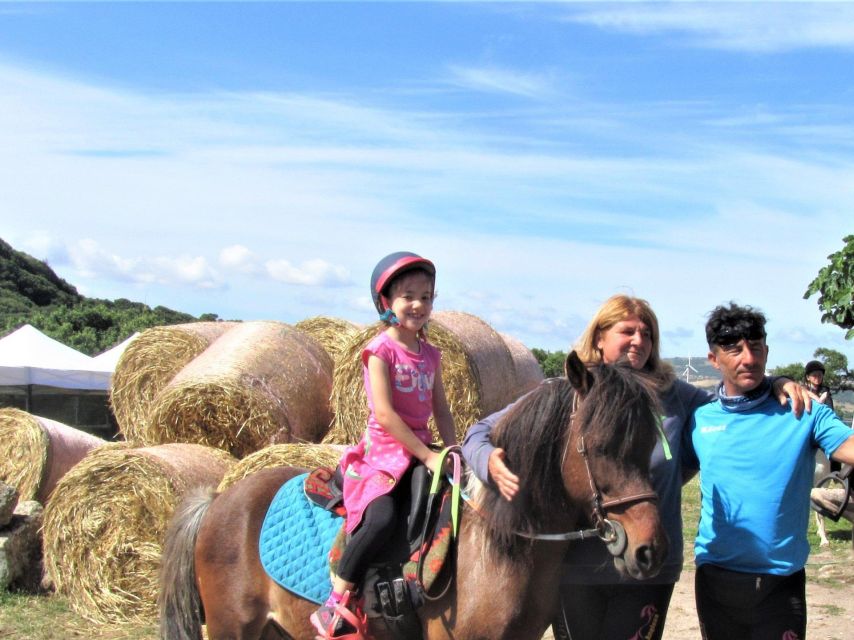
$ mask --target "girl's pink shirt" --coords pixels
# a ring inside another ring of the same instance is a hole
[[[344,473],[344,504],[347,512],[346,531],[350,534],[361,521],[365,509],[372,500],[391,491],[409,466],[412,458],[411,454],[376,421],[367,364],[369,357],[373,355],[386,362],[389,368],[393,408],[421,441],[427,445],[433,440],[427,424],[432,412],[432,393],[435,375],[441,357],[438,348],[420,340],[420,353],[414,353],[401,346],[383,332],[370,341],[362,352],[363,376],[370,412],[366,431],[358,444],[347,449],[341,459],[341,467]]]

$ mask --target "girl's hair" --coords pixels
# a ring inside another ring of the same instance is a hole
[[[657,318],[648,302],[643,299],[622,294],[617,294],[605,301],[595,314],[577,342],[575,349],[581,360],[588,364],[598,364],[603,362],[601,350],[596,346],[602,334],[616,324],[635,315],[648,326],[651,334],[652,349],[643,370],[650,374],[663,390],[670,386],[675,378],[672,367],[660,358],[660,334]]]

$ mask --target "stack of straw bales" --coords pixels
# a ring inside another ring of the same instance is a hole
[[[59,422],[30,414],[19,409],[5,408],[0,410],[0,480],[17,488],[20,501],[36,500],[44,505],[60,479],[91,450],[106,444],[102,439]]]
[[[191,489],[201,486],[216,486],[235,460],[222,450],[190,444],[171,444],[146,448],[131,448],[125,444],[108,444],[89,454],[59,481],[44,514],[44,541],[45,563],[58,592],[66,596],[74,609],[85,618],[98,622],[115,622],[153,617],[156,613],[157,580],[162,545],[169,520],[177,504]]]
[[[335,362],[345,346],[359,330],[358,325],[342,319],[323,316],[317,316],[297,322],[295,328],[306,333],[317,341],[326,351]]]
[[[146,431],[149,411],[156,396],[174,377],[181,369],[199,355],[217,339],[236,324],[232,322],[199,322],[149,328],[144,331],[128,345],[119,360],[112,378],[110,401],[121,432],[128,442],[144,443],[143,435]]]
[[[502,408],[530,388],[530,374],[522,367],[515,367],[514,357],[503,338],[484,321],[471,314],[452,311],[442,311],[432,314],[429,331],[429,341],[441,350],[444,388],[455,423],[458,440],[462,439],[469,426],[483,417]],[[362,350],[384,325],[378,323],[356,333],[337,359],[333,380],[332,401],[334,416],[333,425],[324,441],[329,443],[352,444],[358,441],[364,429],[368,413],[366,396],[364,391],[361,358]],[[434,427],[434,434],[438,440],[438,435]]]
[[[218,447],[240,458],[270,444],[296,441],[319,442],[327,431],[332,418],[329,404],[333,367],[332,359],[316,341],[306,334],[280,322],[259,321],[238,324],[220,337],[181,370],[159,393],[153,403],[142,433],[137,438],[145,444],[176,442],[190,442]]]
[[[271,445],[240,460],[227,472],[218,486],[217,491],[221,492],[245,477],[263,469],[282,466],[299,467],[310,469],[321,467],[335,468],[344,450],[342,445],[320,444],[291,443]]]

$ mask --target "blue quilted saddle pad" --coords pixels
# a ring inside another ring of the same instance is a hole
[[[304,598],[319,604],[323,603],[331,591],[330,570],[328,556],[334,540],[344,523],[344,519],[316,505],[305,497],[303,486],[307,473],[288,480],[279,490],[266,513],[260,534],[259,547],[261,563],[268,575],[282,587]]]

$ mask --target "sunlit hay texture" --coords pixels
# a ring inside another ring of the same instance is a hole
[[[326,351],[334,361],[352,336],[359,332],[359,326],[346,320],[324,316],[317,316],[297,322],[293,327],[306,333],[315,339]]]
[[[237,462],[223,478],[216,491],[221,492],[240,480],[260,470],[273,467],[285,466],[302,467],[309,469],[321,467],[336,468],[344,449],[342,445],[299,443],[288,443],[271,445],[251,454]]]
[[[189,444],[170,444],[144,448],[131,448],[126,444],[108,445],[90,453],[59,482],[44,515],[44,548],[46,568],[54,581],[57,592],[65,596],[78,614],[94,622],[152,619],[156,616],[157,583],[161,551],[168,522],[176,506],[189,490],[201,486],[216,486],[235,460],[228,454],[218,449]]]
[[[155,399],[146,428],[146,442],[191,442],[221,448],[241,458],[270,444],[298,441],[319,442],[326,433],[332,419],[329,401],[332,384],[333,360],[314,339],[284,323],[268,321],[243,322],[222,336],[178,373]]]
[[[500,334],[510,352],[514,367],[515,383],[514,393],[518,397],[536,387],[544,378],[542,368],[531,350],[516,338],[507,334]]]
[[[50,496],[60,478],[64,475],[92,449],[102,446],[106,442],[95,436],[53,420],[33,415],[19,409],[5,408],[0,410],[0,480],[18,489],[19,501],[36,500],[44,504]]]
[[[139,445],[154,444],[144,439],[146,425],[151,405],[157,395],[183,367],[200,354],[218,338],[238,323],[232,322],[200,322],[150,328],[142,331],[138,337],[129,344],[118,360],[111,384],[110,402],[120,430],[126,440]]]
[[[434,313],[429,324],[428,340],[442,351],[443,383],[451,412],[454,417],[457,440],[461,441],[468,427],[481,418],[503,407],[514,398],[514,370],[511,355],[502,338],[485,322],[472,315],[460,312],[447,311]],[[358,441],[364,430],[368,414],[367,402],[363,381],[361,354],[367,343],[384,327],[380,322],[357,333],[343,350],[336,364],[333,380],[332,404],[334,417],[333,425],[324,441],[328,443],[353,444]],[[441,441],[432,419],[431,426],[435,441]]]

